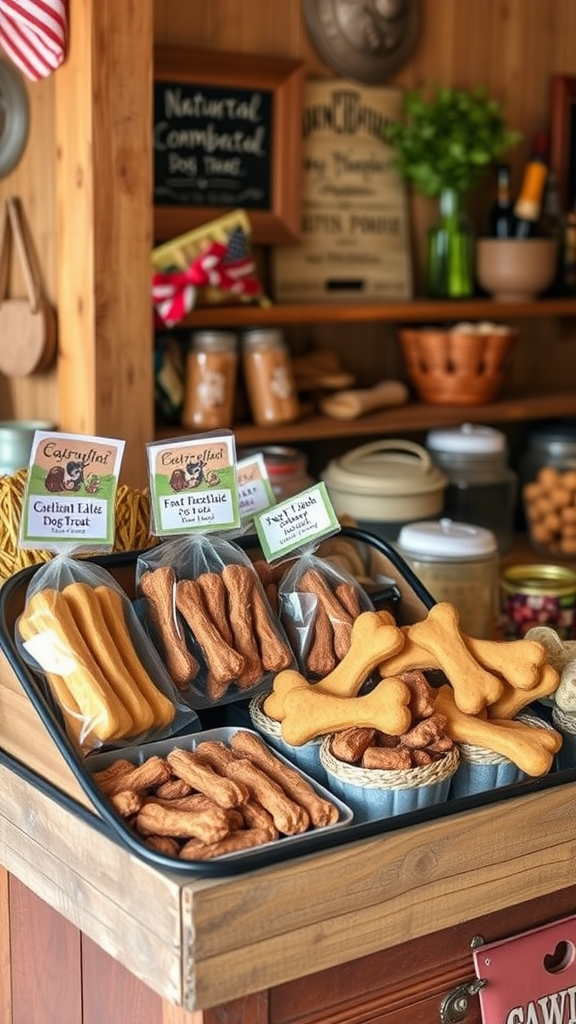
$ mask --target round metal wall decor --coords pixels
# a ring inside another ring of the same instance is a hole
[[[29,108],[27,92],[19,73],[13,66],[0,58],[0,178],[6,176],[18,163],[24,151],[27,141],[29,125]]]
[[[418,38],[420,26],[420,0],[303,0],[306,24],[310,37],[323,61],[340,76],[368,84],[379,84],[385,81],[409,59]]]

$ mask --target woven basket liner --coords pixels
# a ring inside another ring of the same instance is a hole
[[[400,331],[400,339],[409,377],[422,399],[430,403],[475,404],[492,400],[498,392],[510,367],[512,351],[518,335],[516,330],[505,333],[482,334],[429,329]]]
[[[357,786],[363,786],[373,789],[391,790],[410,789],[422,786],[428,786],[443,781],[454,773],[459,763],[460,753],[457,745],[440,760],[425,766],[399,770],[366,769],[358,766],[345,763],[334,757],[329,748],[331,736],[327,736],[323,741],[320,752],[320,759],[329,776],[333,774],[341,781]]]
[[[510,759],[503,755],[487,748],[472,744],[460,743],[459,745],[462,756],[466,761],[486,765],[495,765],[508,762]],[[525,712],[517,715],[515,720],[539,728],[552,728],[549,723],[538,717],[529,713]]]

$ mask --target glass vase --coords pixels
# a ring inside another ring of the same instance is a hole
[[[429,231],[428,246],[428,260],[427,291],[429,296],[435,298],[464,298],[474,295],[474,242],[473,233],[465,211],[463,197],[454,189],[444,189],[439,196],[439,223]]]

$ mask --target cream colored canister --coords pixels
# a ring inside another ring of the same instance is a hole
[[[435,600],[449,602],[458,610],[460,626],[463,633],[474,638],[494,639],[497,624],[499,597],[499,558],[496,537],[490,530],[445,518],[435,521],[416,522],[404,526],[400,532],[397,545],[399,552]]]

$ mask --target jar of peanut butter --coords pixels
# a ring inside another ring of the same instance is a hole
[[[243,339],[243,365],[246,388],[254,422],[258,425],[263,426],[291,422],[298,418],[300,410],[289,353],[282,334],[278,329],[253,329],[245,333]]]
[[[212,330],[195,332],[192,337],[191,345],[187,355],[185,389],[182,417],[182,425],[202,430],[208,430],[231,427],[233,422],[234,402],[238,355],[238,345],[237,336],[232,332]]]

